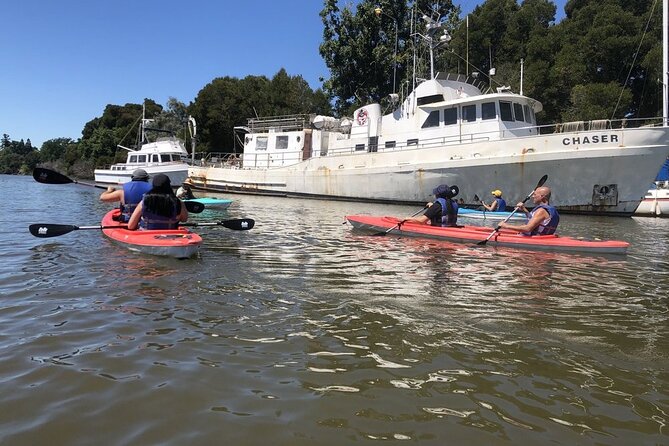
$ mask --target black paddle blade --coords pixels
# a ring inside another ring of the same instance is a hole
[[[205,205],[201,203],[193,201],[185,201],[185,206],[188,211],[188,212],[195,213],[200,213],[205,209]]]
[[[70,178],[53,170],[38,167],[33,170],[33,177],[37,182],[47,184],[68,184],[74,182]]]
[[[546,174],[538,181],[536,189],[544,185],[548,178],[548,175]]]
[[[236,230],[249,230],[253,228],[255,223],[254,219],[246,218],[241,219],[233,219],[220,221],[219,224],[229,229]]]
[[[50,224],[33,224],[28,227],[30,232],[34,237],[45,238],[54,237],[64,235],[80,228],[76,226],[72,225]]]

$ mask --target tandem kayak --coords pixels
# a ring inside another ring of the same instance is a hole
[[[461,217],[478,219],[499,220],[503,220],[508,218],[508,221],[526,221],[527,219],[524,213],[515,213],[503,211],[497,212],[483,211],[474,209],[462,208],[458,208],[458,216]]]
[[[109,238],[133,251],[154,255],[167,256],[177,258],[189,258],[197,253],[203,240],[198,234],[194,233],[183,227],[172,230],[128,230],[125,224],[114,220],[113,217],[119,215],[119,209],[114,209],[106,214],[102,220],[102,232]]]
[[[196,202],[204,205],[206,209],[216,209],[223,210],[228,208],[231,204],[233,200],[226,199],[222,199],[210,197],[206,197],[202,198],[198,198],[185,200],[182,201],[189,202]]]
[[[490,227],[467,226],[457,227],[438,227],[411,222],[403,223],[399,229],[397,225],[401,220],[394,217],[386,217],[359,215],[345,216],[355,229],[377,233],[383,233],[389,230],[388,234],[416,237],[439,239],[455,242],[475,244],[485,240],[492,231]],[[502,229],[489,239],[486,245],[511,247],[524,249],[605,254],[626,254],[629,243],[622,241],[587,240],[555,235],[533,236],[525,236],[511,230]]]

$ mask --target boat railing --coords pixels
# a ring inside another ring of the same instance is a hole
[[[247,121],[247,126],[251,133],[257,133],[268,132],[269,130],[282,131],[298,131],[308,127],[311,120],[311,115],[305,114],[296,114],[292,115],[286,115],[266,117],[250,118]]]

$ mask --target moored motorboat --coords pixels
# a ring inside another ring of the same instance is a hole
[[[131,250],[147,254],[180,258],[189,258],[197,253],[202,242],[202,238],[197,234],[192,232],[186,228],[181,227],[173,230],[128,230],[126,225],[114,220],[114,217],[119,215],[120,210],[114,209],[104,216],[101,223],[104,235]]]
[[[475,219],[492,220],[499,221],[504,220],[508,218],[508,221],[523,221],[527,219],[524,213],[515,213],[503,211],[496,212],[484,211],[476,209],[472,209],[460,207],[458,210],[458,216],[463,217]]]
[[[438,227],[411,222],[400,224],[401,220],[393,217],[370,216],[364,215],[351,215],[344,218],[356,229],[375,233],[428,238],[445,240],[462,243],[470,243],[474,245],[487,239],[491,232],[491,227],[465,226],[459,227]],[[533,236],[525,236],[514,231],[504,229],[499,231],[488,241],[487,245],[510,247],[523,249],[604,254],[626,254],[630,243],[621,241],[587,240],[555,235]]]
[[[185,202],[196,202],[204,205],[206,209],[212,209],[223,210],[228,208],[232,204],[232,200],[212,197],[204,197],[202,198],[198,198],[183,200]]]

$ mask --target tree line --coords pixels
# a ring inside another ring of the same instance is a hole
[[[197,152],[231,152],[235,146],[233,127],[245,124],[248,117],[304,113],[350,115],[355,108],[370,102],[379,102],[389,107],[389,93],[405,96],[412,90],[414,78],[430,78],[428,49],[423,40],[425,19],[442,26],[449,36],[433,46],[435,54],[435,71],[475,75],[488,84],[491,90],[504,85],[519,93],[521,85],[520,66],[522,59],[524,70],[522,80],[523,94],[541,101],[545,110],[537,116],[540,124],[566,121],[659,116],[662,108],[662,3],[658,0],[570,0],[565,7],[565,19],[555,23],[556,5],[550,0],[488,0],[478,6],[466,17],[461,17],[461,9],[449,0],[361,0],[355,7],[337,0],[322,0],[323,39],[319,50],[330,72],[321,89],[313,90],[300,75],[291,76],[283,68],[271,78],[250,75],[241,79],[227,76],[215,79],[201,89],[193,102],[187,105],[172,97],[164,107],[145,98],[146,117],[156,120],[155,126],[175,130],[188,146],[190,137],[185,129],[188,114],[196,118],[198,129]],[[142,104],[109,105],[100,116],[86,123],[80,139],[57,138],[46,141],[38,150],[30,141],[14,141],[5,133],[0,141],[0,173],[26,173],[41,162],[80,177],[91,177],[94,168],[125,160],[126,152],[117,148],[118,144],[131,146],[142,112]]]

